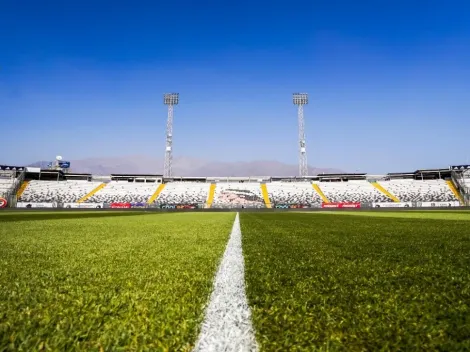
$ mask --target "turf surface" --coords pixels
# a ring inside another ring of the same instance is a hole
[[[470,350],[470,222],[470,214],[430,213],[408,215],[396,213],[343,213],[339,214],[323,213],[241,214],[241,221],[246,270],[247,291],[258,341],[263,351],[361,351],[384,350],[422,351],[441,350],[456,351]],[[451,218],[458,215],[461,222]]]
[[[176,351],[189,351],[195,341],[212,286],[213,277],[227,242],[234,219],[234,213],[145,214],[133,212],[126,216],[117,216],[118,212],[30,213],[26,215],[14,212],[0,214],[0,351]]]

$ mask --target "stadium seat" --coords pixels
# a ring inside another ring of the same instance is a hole
[[[86,200],[85,203],[145,203],[149,199],[159,186],[159,183],[151,183],[120,181],[111,181],[103,188]]]
[[[267,187],[270,200],[272,205],[290,205],[294,204],[309,205],[319,205],[322,201],[319,195],[313,190],[311,182],[272,182],[267,184]]]
[[[55,202],[68,203],[76,202],[81,198],[90,192],[100,184],[99,182],[79,181],[72,180],[64,181],[45,181],[31,180],[28,185],[18,200],[20,202],[49,203]]]
[[[7,176],[5,177],[1,176],[0,179],[0,197],[3,197],[12,190],[15,186],[17,182],[16,178]]]
[[[247,182],[243,183],[237,182],[219,182],[216,186],[212,208],[239,208],[243,207],[248,208],[265,208],[265,203],[261,191],[260,182]]]
[[[204,204],[206,201],[209,193],[210,183],[200,182],[168,182],[155,202],[157,204],[187,205],[194,204]]]
[[[406,180],[401,180],[381,181],[381,183],[387,190],[393,194],[402,202],[441,202],[458,201],[458,200],[448,186],[445,180]]]
[[[330,202],[358,202],[362,203],[383,202],[394,202],[390,198],[386,196],[370,184],[370,182],[360,180],[362,181],[333,182],[321,182],[319,185],[321,189]]]

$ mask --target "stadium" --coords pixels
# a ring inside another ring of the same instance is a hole
[[[308,175],[303,114],[303,107],[308,101],[307,94],[294,93],[293,102],[298,107],[299,135],[299,174],[295,176],[213,177],[179,177],[172,174],[173,107],[178,103],[178,94],[164,94],[168,117],[163,174],[113,174],[105,176],[72,172],[73,165],[59,156],[45,168],[13,165],[0,165],[0,236],[0,350],[166,351],[423,350],[464,350],[470,348],[470,313],[469,240],[470,165],[452,165],[447,167],[381,175],[357,173]]]
[[[404,173],[389,173],[385,175],[370,175],[365,173],[308,175],[307,154],[304,115],[304,106],[308,104],[308,93],[293,93],[292,102],[298,109],[299,174],[294,176],[210,177],[179,177],[172,174],[173,148],[173,119],[174,107],[179,104],[179,93],[168,93],[163,95],[163,103],[169,108],[166,129],[164,171],[162,175],[115,174],[104,176],[70,172],[71,163],[59,156],[44,169],[35,167],[0,165],[1,179],[1,207],[34,208],[104,209],[109,208],[198,209],[243,209],[247,208],[302,209],[321,208],[326,209],[377,208],[458,207],[470,205],[470,165],[455,165],[439,169],[427,169]]]

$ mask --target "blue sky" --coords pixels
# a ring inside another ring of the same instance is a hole
[[[297,91],[309,93],[310,103],[305,109],[308,161],[310,165],[374,173],[440,167],[468,162],[470,157],[468,146],[470,126],[470,2],[447,0],[361,0],[188,1],[118,1],[0,0],[0,130],[4,142],[0,150],[0,163],[19,164],[48,159],[60,154],[69,160],[96,157],[143,154],[163,157],[166,114],[162,93],[175,91],[180,93],[180,104],[175,110],[174,155],[231,161],[275,160],[297,164],[297,118],[290,94]]]

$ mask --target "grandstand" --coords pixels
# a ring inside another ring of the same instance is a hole
[[[413,180],[406,179],[402,180],[385,181],[381,183],[388,191],[396,196],[401,202],[445,202],[456,201],[458,200],[448,185],[445,180]]]
[[[11,189],[14,188],[14,187],[16,183],[17,182],[15,178],[10,176],[4,175],[0,175],[0,197],[2,197],[6,196],[6,194],[10,193]]]
[[[90,207],[94,204],[110,207],[117,203],[124,204],[161,208],[172,206],[185,206],[190,205],[195,208],[308,208],[335,207],[335,204],[354,204],[358,207],[443,206],[455,206],[469,204],[470,168],[456,169],[451,168],[430,170],[420,170],[408,173],[390,173],[386,175],[350,174],[327,174],[303,177],[262,177],[192,178],[188,177],[176,178],[165,178],[161,175],[122,175],[96,176],[89,174],[64,173],[60,170],[27,169],[21,172],[21,180],[19,171],[0,171],[0,194],[17,196],[9,205],[27,206],[32,207],[74,205],[78,207]]]
[[[215,208],[263,208],[266,206],[265,201],[261,192],[261,186],[260,182],[246,182],[242,179],[237,182],[218,182],[216,185],[212,207]]]
[[[155,183],[120,181],[110,181],[109,183],[105,183],[101,190],[99,190],[84,201],[84,202],[89,203],[146,203],[156,190],[159,185]]]
[[[329,202],[356,202],[365,203],[388,202],[392,202],[392,200],[377,189],[373,187],[371,183],[366,180],[350,180],[346,182],[343,181],[339,182],[322,182],[319,186],[325,196]]]
[[[18,202],[37,203],[50,203],[54,202],[69,203],[78,202],[83,197],[89,193],[95,188],[97,187],[97,183],[80,180],[43,181],[37,180],[31,180],[26,188],[18,199]]]
[[[202,182],[184,181],[186,182],[178,181],[167,183],[156,200],[156,203],[161,205],[166,204],[195,204],[204,205],[207,201],[209,193],[210,187],[210,183]]]
[[[273,206],[297,204],[302,205],[320,206],[322,200],[319,194],[315,191],[311,182],[300,182],[295,180],[293,181],[272,181],[267,187],[270,201]]]

